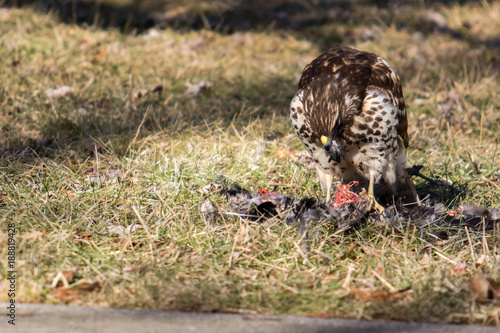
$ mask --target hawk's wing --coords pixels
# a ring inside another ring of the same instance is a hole
[[[329,135],[330,131],[338,124],[348,127],[352,124],[353,118],[359,115],[362,111],[363,102],[369,89],[375,87],[386,93],[397,110],[398,119],[397,132],[403,140],[405,147],[408,147],[407,118],[401,83],[399,77],[396,73],[384,59],[372,53],[362,52],[349,47],[331,49],[318,57],[305,67],[298,85],[299,91],[303,90],[305,113],[314,112],[315,116],[309,118],[318,120],[318,124],[311,124],[312,128],[320,129],[323,135]],[[333,124],[331,114],[336,110],[340,111]],[[330,105],[321,105],[327,101]],[[338,129],[340,136],[343,129]]]

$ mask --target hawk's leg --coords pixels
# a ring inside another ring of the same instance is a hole
[[[330,196],[333,179],[333,173],[330,171],[325,170],[322,168],[317,164],[316,163],[316,168],[318,175],[321,187],[323,194],[326,194],[326,202],[330,202]]]
[[[379,204],[375,199],[374,192],[374,186],[375,178],[373,172],[370,172],[370,176],[369,183],[368,192],[365,196],[369,201],[369,203],[366,210],[367,212],[371,210],[372,206],[373,206],[379,211],[383,211],[384,207]]]

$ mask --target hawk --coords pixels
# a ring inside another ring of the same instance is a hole
[[[332,183],[335,176],[345,184],[354,181],[360,181],[361,186],[365,187],[368,181],[369,211],[373,204],[380,209],[384,209],[375,201],[375,193],[379,197],[400,199],[406,203],[420,203],[415,189],[406,170],[406,155],[405,150],[408,146],[407,118],[401,83],[399,77],[386,60],[374,54],[345,47],[331,49],[318,57],[305,67],[298,85],[298,90],[290,104],[290,117],[292,125],[315,163],[321,187],[329,202]]]

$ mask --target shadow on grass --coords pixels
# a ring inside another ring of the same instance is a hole
[[[414,295],[415,300],[392,303],[372,304],[366,308],[366,313],[374,319],[381,320],[397,321],[401,320],[409,322],[444,323],[449,323],[453,321],[453,314],[461,314],[467,312],[467,292],[459,294],[452,290],[443,288],[436,293],[435,287],[432,280],[428,280],[425,284],[420,286]],[[470,318],[461,317],[464,321]],[[460,324],[471,324],[468,322],[463,322]]]
[[[295,91],[295,83],[292,78],[276,76],[263,79],[258,85],[239,82],[222,82],[215,84],[214,88],[203,91],[194,97],[186,97],[182,93],[171,98],[154,93],[149,93],[133,102],[113,96],[107,97],[98,97],[94,100],[71,94],[58,98],[53,101],[37,101],[29,106],[34,109],[50,109],[50,103],[56,103],[57,112],[47,112],[40,121],[42,130],[37,139],[33,138],[23,139],[18,136],[12,124],[4,126],[4,143],[0,149],[0,155],[9,160],[46,157],[55,158],[67,149],[94,156],[94,149],[105,149],[99,144],[108,141],[120,142],[113,148],[113,153],[119,156],[126,153],[127,148],[134,138],[165,131],[174,138],[187,130],[207,130],[209,125],[227,129],[232,124],[238,127],[245,127],[252,119],[265,118],[273,115],[288,118],[288,104]],[[15,115],[11,115],[14,122],[18,120]],[[289,93],[283,97],[283,90]],[[155,87],[147,87],[151,92]]]
[[[104,28],[115,27],[126,33],[135,32],[139,33],[153,27],[168,27],[176,29],[210,29],[229,34],[238,31],[261,30],[270,27],[286,31],[300,38],[306,38],[318,45],[324,50],[342,43],[349,43],[353,37],[351,28],[363,26],[369,27],[382,24],[389,26],[393,24],[399,28],[406,28],[412,31],[419,31],[425,34],[438,33],[448,34],[455,38],[465,40],[475,46],[500,47],[500,39],[483,40],[478,36],[471,36],[442,25],[436,21],[423,20],[411,11],[402,12],[409,8],[420,9],[431,9],[440,6],[452,6],[475,1],[442,0],[424,4],[417,0],[397,1],[367,0],[321,0],[312,2],[306,1],[259,0],[252,1],[230,0],[200,0],[192,1],[178,0],[114,1],[72,0],[7,0],[4,5],[20,7],[25,6],[33,7],[42,12],[51,12],[63,22],[71,24],[88,25],[96,25]],[[340,32],[331,24],[348,26],[348,30]]]
[[[342,44],[349,44],[359,39],[369,39],[374,37],[355,35],[353,28],[362,27],[370,28],[379,25],[391,25],[428,34],[435,33],[450,34],[453,38],[464,39],[476,46],[483,44],[493,48],[499,40],[483,40],[474,36],[465,36],[461,32],[427,24],[419,19],[406,20],[408,13],[400,15],[403,7],[423,8],[419,1],[390,2],[377,0],[351,1],[335,1],[321,0],[313,3],[302,1],[257,0],[249,2],[236,0],[198,1],[190,2],[181,0],[173,1],[148,0],[144,1],[88,1],[66,0],[7,0],[3,6],[33,7],[42,12],[51,12],[63,22],[70,24],[88,25],[119,28],[123,33],[139,33],[152,27],[170,27],[181,30],[213,29],[227,35],[238,31],[263,30],[271,27],[311,41],[323,49]],[[58,110],[58,114],[47,120],[42,135],[43,139],[26,142],[12,140],[0,149],[2,155],[20,154],[38,156],[49,156],[54,150],[79,143],[83,137],[97,139],[117,135],[133,138],[142,122],[142,131],[149,132],[170,129],[174,132],[193,126],[202,126],[206,123],[221,121],[221,126],[228,126],[236,117],[241,124],[250,119],[275,113],[286,115],[288,104],[296,88],[294,78],[277,77],[260,82],[258,86],[241,88],[244,84],[236,82],[224,92],[208,92],[191,101],[177,95],[177,107],[173,108],[152,97],[148,97],[136,106],[128,106],[119,102],[112,108],[93,106],[97,113],[83,118],[70,115],[70,108]],[[65,104],[73,105],[73,110],[90,103],[99,106],[99,101],[81,101],[74,97],[64,97]],[[454,5],[468,1],[436,1],[434,5]],[[288,92],[285,98],[274,93],[277,86]],[[223,102],[229,100],[233,103],[229,107]],[[186,107],[194,103],[198,107]]]
[[[148,304],[149,307],[172,311],[219,313],[233,312],[242,309],[252,311],[255,294],[259,294],[260,311],[283,315],[299,313],[306,316],[330,318],[338,312],[338,308],[348,308],[359,302],[365,302],[356,299],[351,295],[341,297],[337,295],[333,297],[327,293],[312,300],[307,291],[314,287],[300,284],[293,286],[305,292],[299,293],[294,293],[284,290],[277,290],[273,292],[259,292],[259,288],[245,285],[244,281],[230,281],[222,285],[212,282],[197,282],[175,290],[170,290],[169,285],[175,285],[179,282],[170,280],[164,285],[153,284],[145,286],[155,304]],[[444,288],[437,292],[434,285],[435,281],[431,279],[422,285],[415,286],[411,297],[403,298],[396,302],[392,301],[371,303],[367,301],[363,311],[366,316],[375,320],[436,323],[449,323],[452,315],[466,313],[469,302],[466,292],[459,294],[452,290]],[[384,332],[392,332],[391,327],[384,328]],[[465,321],[461,324],[470,324]],[[280,309],[278,314],[275,309]]]

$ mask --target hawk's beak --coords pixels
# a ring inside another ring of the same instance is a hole
[[[321,141],[323,144],[323,148],[324,146],[325,151],[330,152],[331,144],[328,139],[329,138],[325,136],[321,136]]]

